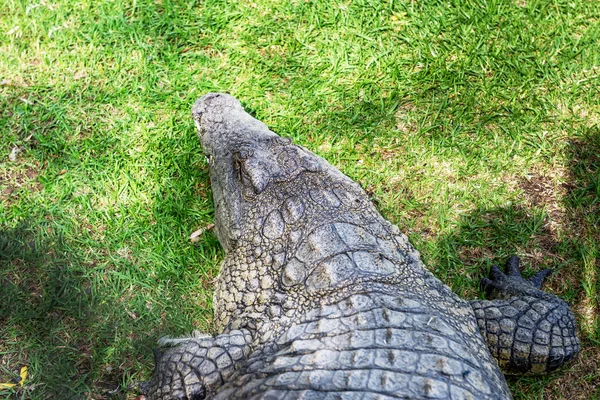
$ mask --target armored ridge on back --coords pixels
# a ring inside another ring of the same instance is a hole
[[[248,115],[237,100],[227,94],[207,94],[195,103],[192,114],[209,163],[216,215],[216,233],[226,252],[214,293],[215,319],[219,335],[166,340],[164,353],[157,355],[154,376],[140,388],[151,399],[372,399],[376,398],[507,399],[512,398],[498,364],[505,373],[534,374],[549,372],[575,356],[579,350],[574,317],[565,302],[539,289],[546,271],[526,280],[520,277],[517,257],[509,259],[507,276],[496,268],[482,284],[492,300],[463,301],[424,267],[417,252],[398,228],[382,218],[359,186],[320,157],[270,131],[265,125]]]

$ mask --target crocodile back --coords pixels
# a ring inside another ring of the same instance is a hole
[[[365,294],[354,294],[331,304],[324,305],[300,317],[299,322],[273,337],[249,358],[248,362],[220,389],[214,399],[288,399],[305,398],[316,399],[401,398],[510,399],[504,378],[491,358],[471,318],[468,324],[458,323],[440,310],[431,308],[427,300],[406,292],[393,294],[392,287],[375,285]],[[455,308],[469,307],[462,303],[456,303]]]

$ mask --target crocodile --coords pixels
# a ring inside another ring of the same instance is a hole
[[[564,301],[540,289],[549,269],[526,279],[521,276],[518,257],[514,256],[508,260],[506,273],[494,266],[481,284],[489,300],[463,300],[427,270],[407,236],[381,216],[359,185],[320,157],[269,130],[267,126],[246,112],[239,101],[227,94],[209,93],[196,101],[191,112],[209,166],[215,211],[215,232],[226,254],[216,281],[213,304],[217,336],[196,333],[190,337],[162,339],[156,354],[153,378],[139,386],[146,399],[431,399],[511,399],[504,374],[545,374],[574,358],[580,348],[574,315]]]

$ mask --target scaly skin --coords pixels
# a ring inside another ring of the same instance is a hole
[[[493,301],[477,300],[471,301],[481,333],[486,339],[489,349],[505,374],[534,375],[553,371],[574,357],[580,351],[580,345],[577,337],[575,320],[567,304],[555,296],[540,290],[544,279],[551,271],[544,270],[528,280],[522,279],[519,268],[519,259],[513,255],[507,263],[507,276],[494,266],[491,272],[491,279],[483,278],[482,285],[488,296]]]
[[[329,399],[398,398],[509,399],[510,395],[506,382],[486,343],[509,372],[536,373],[552,369],[578,352],[573,316],[564,302],[535,288],[521,291],[522,281],[504,282],[498,273],[486,282],[489,288],[506,295],[504,300],[465,302],[424,268],[417,251],[397,228],[381,217],[359,186],[321,158],[277,135],[245,112],[237,100],[226,94],[208,94],[197,101],[192,111],[205,154],[209,160],[216,218],[216,233],[227,254],[218,277],[214,297],[215,319],[220,336],[166,340],[174,345],[158,356],[154,377],[141,388],[149,399]],[[553,337],[543,335],[542,322],[551,324],[551,332],[561,327],[562,348]],[[512,331],[497,337],[494,324]],[[532,327],[522,314],[534,317],[532,310],[539,314]],[[522,343],[535,350],[530,358]]]

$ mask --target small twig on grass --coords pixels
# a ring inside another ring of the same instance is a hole
[[[214,228],[215,224],[211,223],[212,224],[207,225],[192,233],[189,238],[193,244],[199,241],[202,234],[206,231]]]

